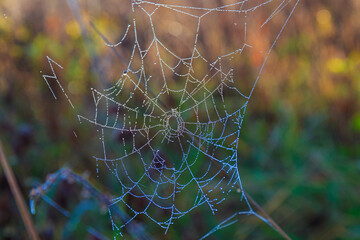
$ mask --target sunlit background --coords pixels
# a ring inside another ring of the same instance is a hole
[[[301,0],[270,56],[249,104],[243,125],[239,147],[239,167],[245,189],[282,228],[292,239],[360,239],[360,14],[360,1],[323,1]],[[96,165],[90,150],[99,142],[93,141],[95,133],[85,126],[79,125],[74,113],[63,96],[55,100],[42,77],[43,72],[50,73],[46,56],[50,56],[65,68],[58,72],[64,86],[77,104],[78,111],[90,111],[91,102],[90,87],[100,87],[118,76],[122,64],[90,25],[90,21],[111,40],[119,36],[119,22],[125,21],[126,9],[119,1],[80,1],[74,8],[73,1],[48,1],[2,0],[0,4],[0,137],[4,144],[7,156],[26,199],[31,189],[45,181],[47,175],[65,166],[82,175],[104,193],[109,194],[116,184],[104,178],[97,180]],[[96,226],[111,240],[112,232],[106,209],[102,206],[98,206],[88,213],[74,217],[69,220],[43,201],[39,201],[33,218],[41,239],[96,239],[86,231],[86,226]],[[27,239],[26,231],[1,168],[0,175],[0,239]],[[48,194],[58,203],[71,212],[89,197],[74,183],[61,183]],[[248,218],[242,225],[231,228],[237,239],[281,239],[280,235],[266,224]],[[181,219],[164,238],[168,239],[192,239],[194,228],[207,229],[206,215],[202,212],[196,216]],[[185,34],[187,28],[176,22],[170,22],[166,31],[175,37]],[[161,229],[151,226],[150,233],[156,238],[164,237]],[[259,67],[254,55],[249,64],[247,74],[251,74],[251,68]],[[225,231],[211,237],[225,240],[229,233]],[[220,36],[213,35],[214,41],[221,41]],[[194,221],[201,223],[190,227]]]

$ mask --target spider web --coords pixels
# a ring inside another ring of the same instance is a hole
[[[236,217],[240,215],[254,215],[270,225],[267,220],[254,211],[245,194],[240,177],[238,151],[240,132],[247,106],[266,61],[270,53],[298,3],[298,0],[245,0],[241,1],[227,0],[220,1],[210,0],[205,1],[175,0],[141,1],[134,0],[121,2],[121,8],[127,10],[119,27],[121,34],[119,42],[111,43],[100,33],[107,46],[120,53],[123,64],[119,79],[111,87],[101,90],[91,89],[94,102],[94,113],[89,116],[79,116],[80,123],[87,122],[98,130],[102,152],[95,156],[97,168],[104,165],[117,183],[118,188],[114,192],[113,205],[120,205],[127,210],[131,217],[125,221],[118,221],[112,217],[110,205],[109,210],[113,230],[122,236],[122,232],[130,222],[144,215],[165,230],[165,234],[174,222],[200,206],[205,206],[215,215],[221,212],[228,196],[234,193],[240,194],[244,205],[203,236],[203,239],[216,231],[237,221]],[[251,66],[257,71],[248,72]],[[271,25],[272,20],[278,24]],[[73,106],[67,95],[68,102]]]

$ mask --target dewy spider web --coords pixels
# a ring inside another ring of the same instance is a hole
[[[167,232],[169,228],[174,222],[203,204],[215,215],[221,211],[229,194],[240,191],[242,201],[246,206],[229,216],[207,234],[204,238],[216,231],[235,222],[238,215],[253,215],[268,223],[269,222],[254,211],[244,192],[238,168],[240,159],[237,152],[240,132],[246,108],[270,52],[299,1],[288,0],[246,0],[242,1],[226,0],[221,1],[209,0],[204,1],[176,0],[133,1],[122,1],[121,9],[127,9],[123,20],[129,22],[118,27],[123,32],[119,42],[111,44],[102,36],[106,45],[121,53],[126,66],[117,82],[111,87],[101,91],[92,89],[95,110],[93,116],[79,116],[80,122],[88,122],[99,130],[102,153],[95,157],[98,166],[103,163],[116,180],[119,186],[112,204],[120,205],[128,210],[131,216],[126,222],[118,222],[110,217],[114,231],[120,234],[128,224],[140,215],[145,215]],[[246,71],[253,65],[257,70],[256,74]],[[274,28],[270,22],[277,20]],[[179,203],[178,199],[187,199]],[[111,217],[111,205],[108,211]]]

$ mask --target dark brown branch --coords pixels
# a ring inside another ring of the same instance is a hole
[[[39,238],[35,229],[35,227],[26,206],[24,198],[20,190],[17,182],[13,172],[8,162],[3,149],[1,139],[0,142],[0,162],[3,168],[8,182],[13,195],[14,195],[16,203],[24,223],[27,230],[29,236],[34,240],[38,240]]]

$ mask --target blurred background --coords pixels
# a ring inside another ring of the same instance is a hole
[[[269,58],[247,109],[239,145],[240,169],[245,189],[284,230],[294,239],[360,239],[360,24],[360,2],[355,0],[343,2],[335,0],[323,1],[301,0]],[[27,201],[31,188],[45,182],[46,176],[66,166],[83,176],[103,193],[111,194],[112,182],[96,178],[96,164],[89,149],[98,144],[94,139],[95,133],[80,125],[73,111],[64,97],[55,100],[42,77],[42,73],[51,73],[46,56],[50,56],[63,66],[64,70],[56,71],[80,111],[87,111],[93,100],[89,93],[90,87],[99,85],[99,74],[103,73],[110,79],[116,77],[119,71],[116,67],[114,54],[105,47],[101,38],[89,25],[90,20],[103,32],[115,39],[119,21],[122,21],[125,9],[116,1],[81,1],[73,6],[74,1],[41,1],[1,0],[0,5],[0,137],[3,142],[8,159]],[[106,208],[99,206],[70,220],[43,201],[39,201],[33,217],[41,239],[97,239],[86,230],[88,226],[94,226],[111,240],[112,232]],[[26,232],[1,167],[0,170],[0,239],[26,239]],[[48,193],[53,200],[71,212],[88,198],[77,183],[65,182],[57,185]],[[236,230],[237,239],[281,239],[280,235],[264,223],[249,221]],[[164,237],[156,227],[148,230],[155,238],[170,239],[192,239],[190,227],[193,220],[185,217]],[[226,239],[228,232],[224,231],[212,236],[213,239]]]

